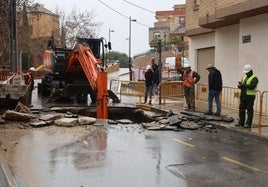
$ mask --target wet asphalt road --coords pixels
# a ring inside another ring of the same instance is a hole
[[[10,129],[0,130],[1,154],[12,170],[19,186],[42,187],[56,187],[60,186],[73,187],[99,187],[114,186],[118,187],[133,186],[162,186],[186,186],[190,187],[197,186],[268,186],[268,158],[266,157],[268,148],[267,140],[260,139],[234,132],[221,129],[217,129],[211,132],[204,130],[193,131],[189,130],[181,131],[149,131],[136,124],[128,125],[123,124],[113,125],[102,125],[106,123],[102,120],[97,123],[101,126],[93,126],[66,128],[53,126],[34,129],[22,129],[18,131]]]
[[[69,128],[52,126],[39,128],[21,129],[0,129],[0,159],[13,173],[14,179],[19,187],[136,187],[206,187],[238,187],[262,187],[268,184],[268,140],[230,130],[218,128],[211,131],[204,129],[200,130],[162,131],[149,131],[137,124],[125,125],[127,124],[108,125],[106,120],[98,120],[96,126],[82,126]],[[46,99],[39,98],[35,91],[33,98],[35,108],[43,104]],[[5,186],[0,182],[0,187]],[[121,110],[123,116],[125,111]]]

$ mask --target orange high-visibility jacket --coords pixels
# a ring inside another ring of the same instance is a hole
[[[184,85],[182,86],[190,87],[195,84],[193,83],[195,82],[194,79],[194,71],[191,70],[191,72],[187,73],[185,70],[183,74],[183,79],[181,80],[183,80],[182,84]]]

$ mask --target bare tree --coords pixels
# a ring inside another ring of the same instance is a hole
[[[64,29],[64,31],[66,38],[66,45],[69,47],[73,47],[76,41],[77,36],[78,37],[96,37],[98,36],[97,31],[98,33],[99,28],[102,24],[101,23],[94,20],[95,16],[96,16],[93,10],[89,11],[81,12],[74,8],[69,15],[66,16],[66,19],[62,19],[62,29]]]
[[[2,66],[8,64],[9,58],[9,53],[10,49],[9,48],[10,28],[9,24],[10,18],[10,14],[9,12],[10,8],[9,0],[1,0],[0,3],[0,26],[1,24],[0,31],[0,63]]]
[[[10,4],[11,0],[1,0],[0,3],[0,26],[1,24],[0,31],[0,65],[2,66],[6,65],[5,66],[10,64],[10,32],[11,34],[10,27],[11,20],[10,9]],[[24,5],[27,6],[33,2],[33,0],[16,0],[16,6],[17,12],[18,12],[23,10]],[[23,33],[23,31],[18,31],[18,37],[21,38],[20,33]],[[24,25],[25,27],[26,29],[27,25]],[[19,16],[18,13],[17,16]]]

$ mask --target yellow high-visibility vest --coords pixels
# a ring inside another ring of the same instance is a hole
[[[255,88],[251,90],[252,89],[247,89],[246,91],[247,95],[254,95],[255,97],[256,93],[257,85]],[[254,74],[250,76],[247,80],[246,85],[250,85],[252,80],[254,80],[252,79],[256,77]],[[244,82],[247,77],[245,74],[242,79],[243,84]]]

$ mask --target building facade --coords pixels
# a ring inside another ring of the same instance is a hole
[[[268,25],[268,1],[258,0],[186,0],[186,34],[189,38],[189,59],[191,64],[201,75],[201,82],[206,83],[207,81],[207,72],[205,69],[208,63],[214,64],[217,68],[221,70],[224,84],[226,86],[236,87],[237,83],[243,75],[243,69],[244,65],[249,64],[253,65],[254,72],[259,78],[258,90],[268,90],[268,87],[264,80],[268,80],[268,75],[264,72],[268,67],[268,63],[266,63],[268,56],[268,39],[267,35]]]
[[[29,23],[30,26],[32,31],[30,36],[32,39],[37,38],[50,38],[52,34],[53,35],[55,40],[59,41],[60,36],[59,21],[59,15],[56,14],[50,11],[41,5],[37,3],[28,8],[27,14]]]
[[[179,5],[174,5],[173,10],[161,11],[156,11],[155,16],[157,22],[154,23],[154,27],[153,28],[149,28],[149,41],[151,41],[155,38],[159,38],[163,41],[165,45],[170,43],[170,39],[174,37],[176,37],[180,38],[184,41],[185,29],[185,12],[186,8],[185,4],[177,4]]]

